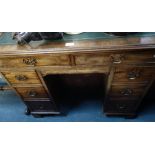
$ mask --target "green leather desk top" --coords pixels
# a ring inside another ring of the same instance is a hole
[[[76,41],[87,40],[102,39],[102,40],[118,38],[123,38],[121,37],[115,36],[108,34],[107,34],[103,32],[83,32],[83,33],[75,35],[71,35],[65,34],[64,35],[63,39],[57,40],[54,41],[59,41],[61,42],[66,41],[64,42],[69,41]],[[0,44],[3,45],[7,45],[16,44],[16,41],[14,40],[12,40],[11,32],[4,32],[0,38]],[[132,36],[133,37],[149,37],[154,36],[155,38],[155,32],[140,32],[138,33],[126,36],[124,37],[127,38],[128,38]],[[31,41],[31,44],[35,43],[33,42],[35,41]],[[36,41],[39,42],[44,42],[42,41]],[[53,43],[53,40],[52,41]]]

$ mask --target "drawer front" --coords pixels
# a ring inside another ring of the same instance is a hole
[[[3,67],[19,67],[36,66],[45,66],[52,65],[50,66],[61,65],[69,65],[69,57],[67,55],[59,56],[53,56],[47,55],[45,56],[34,56],[24,57],[20,57],[2,58],[0,60],[0,66]]]
[[[29,108],[31,112],[45,112],[54,111],[52,112],[56,111],[56,109],[52,102],[50,101],[44,100],[46,101],[25,101],[26,104]]]
[[[118,53],[106,53],[102,54],[98,53],[94,54],[84,54],[76,55],[75,58],[75,63],[78,65],[103,65],[112,63],[115,64],[132,64],[155,63],[155,52],[147,53],[141,52],[137,53],[135,50],[135,52],[129,53],[122,53],[124,52]]]
[[[143,63],[155,63],[155,51],[154,53],[150,52],[152,53],[148,53],[149,51],[148,52],[146,51],[145,53],[141,52],[137,53],[135,52],[134,54],[134,52],[131,54],[132,53],[128,54],[123,54],[125,55],[121,57],[123,57],[122,60],[123,63],[136,63],[134,64]]]
[[[117,99],[119,100],[109,100],[109,102],[107,102],[104,106],[104,111],[107,113],[119,113],[117,114],[121,113],[125,113],[123,114],[133,113],[137,110],[138,106],[138,100],[133,100],[129,99],[131,100]]]
[[[19,88],[15,88],[18,93],[24,98],[48,98],[48,94],[47,93],[43,87],[29,87],[31,88],[27,87],[17,87]]]
[[[138,98],[142,96],[146,88],[146,85],[139,85],[141,84],[137,85],[133,85],[129,84],[130,85],[112,85],[111,88],[109,95],[110,97],[115,98],[122,98],[127,99],[134,98]]]
[[[4,71],[6,72],[2,72],[2,73],[9,82],[9,83],[14,84],[39,84],[41,83],[35,71],[31,71],[27,72],[28,71],[20,72],[14,72]]]
[[[155,67],[116,67],[113,80],[114,83],[121,82],[144,82],[148,83],[153,77],[154,79],[155,74],[154,76],[155,71]]]
[[[104,53],[106,54],[86,54],[76,55],[75,57],[75,61],[76,65],[103,65],[107,64],[112,62],[111,61],[110,54]]]
[[[131,53],[123,53],[123,52],[119,54],[120,53],[116,54],[111,54],[110,57],[112,63],[115,64],[154,64],[155,62],[155,52],[151,52],[147,51],[143,52],[138,52],[137,54],[136,50],[134,53],[134,51]]]

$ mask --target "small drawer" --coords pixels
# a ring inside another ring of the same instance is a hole
[[[108,101],[104,106],[104,112],[109,113],[119,113],[117,114],[122,113],[135,113],[136,109],[137,110],[139,102],[139,100],[133,100],[129,99],[131,100],[118,99],[112,100],[114,99],[110,100],[109,99],[109,103]]]
[[[122,82],[141,82],[148,83],[155,75],[154,76],[155,71],[155,67],[135,67],[126,66],[122,67],[116,67],[113,80],[113,83]]]
[[[29,87],[31,88],[27,87],[17,87],[19,88],[15,88],[18,93],[24,98],[48,98],[48,94],[47,93],[43,87]]]
[[[19,57],[15,57],[1,58],[0,61],[0,66],[3,67],[21,67],[38,66],[47,66],[64,65],[69,65],[69,57],[66,55],[59,56],[55,55],[45,55],[47,56],[43,55],[45,56],[33,56]]]
[[[15,72],[6,71],[2,72],[2,73],[6,79],[7,79],[10,84],[39,84],[41,83],[35,71],[31,71]]]
[[[44,100],[41,101],[39,100],[40,101],[35,101],[31,100],[33,101],[24,101],[28,107],[30,109],[31,113],[44,112],[48,113],[49,112],[54,112],[52,113],[57,112],[58,112],[55,107],[53,103],[51,102],[53,101],[47,100],[42,101]]]
[[[76,65],[103,65],[111,63],[111,60],[110,53],[106,53],[102,54],[84,54],[76,55],[75,57],[75,61]]]
[[[112,84],[111,89],[109,93],[109,96],[113,98],[122,98],[127,99],[134,98],[138,98],[142,96],[146,88],[146,85],[145,84],[141,84],[135,85],[130,84],[128,85],[113,85]]]

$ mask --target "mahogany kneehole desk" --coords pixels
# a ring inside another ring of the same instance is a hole
[[[6,80],[11,88],[19,95],[26,105],[31,114],[37,117],[38,116],[52,114],[61,114],[59,100],[65,94],[67,90],[70,91],[68,97],[73,99],[74,103],[74,98],[71,93],[75,86],[75,91],[74,95],[80,95],[77,93],[89,94],[88,98],[98,94],[103,100],[103,112],[107,115],[135,116],[143,100],[151,88],[154,84],[155,74],[155,37],[145,37],[145,40],[141,41],[144,37],[131,37],[127,39],[122,37],[117,39],[83,40],[74,42],[73,46],[65,46],[67,42],[52,42],[38,46],[34,48],[30,48],[26,46],[10,45],[0,45],[0,73]],[[86,93],[84,92],[88,90],[92,91]],[[76,101],[79,97],[75,98]]]

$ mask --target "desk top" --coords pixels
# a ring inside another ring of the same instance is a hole
[[[0,38],[0,52],[1,56],[4,55],[30,54],[43,53],[72,52],[74,48],[74,53],[77,49],[77,51],[83,50],[81,51],[102,50],[111,50],[115,49],[116,50],[127,49],[154,48],[155,48],[155,32],[142,32],[130,35],[124,37],[120,37],[107,34],[103,32],[89,32],[76,35],[69,35],[65,34],[63,38],[63,39],[51,41],[30,41],[32,42],[28,45],[22,46],[17,45],[15,40],[12,40],[11,33],[12,32],[5,32]]]

